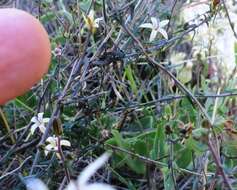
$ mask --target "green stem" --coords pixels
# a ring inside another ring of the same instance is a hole
[[[1,107],[0,108],[0,115],[2,119],[3,123],[3,125],[6,129],[8,133],[10,136],[10,138],[12,142],[12,144],[15,144],[16,142],[15,137],[14,137],[12,133],[11,135],[11,130],[7,120],[3,111]]]

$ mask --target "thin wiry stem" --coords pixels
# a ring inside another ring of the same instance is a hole
[[[0,115],[2,119],[3,123],[3,125],[6,129],[8,133],[10,136],[10,138],[12,142],[12,144],[15,144],[16,142],[14,135],[11,133],[11,130],[7,120],[3,111],[1,107],[0,108]]]

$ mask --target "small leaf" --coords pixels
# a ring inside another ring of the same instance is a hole
[[[129,64],[125,69],[125,74],[128,79],[130,83],[130,85],[134,94],[137,95],[138,90],[137,87],[136,83],[134,79],[133,72]]]
[[[165,137],[165,130],[163,125],[163,121],[162,123],[157,125],[157,129],[155,137],[153,144],[153,149],[152,147],[151,155],[152,159],[157,160],[159,158],[164,156],[165,152],[167,147],[166,148]]]
[[[191,81],[192,77],[192,63],[187,63],[187,65],[186,65],[182,68],[180,69],[178,73],[178,78],[177,76],[178,80],[179,80],[184,84],[190,81]]]
[[[153,128],[154,122],[154,118],[151,116],[146,116],[141,119],[140,120],[141,123],[143,127],[143,129],[149,129]]]
[[[184,148],[184,149],[178,152],[177,152],[176,156],[177,154],[176,162],[179,167],[183,168],[187,168],[190,163],[192,160],[192,151],[190,149],[186,148]]]
[[[174,190],[175,188],[174,182],[171,176],[171,174],[170,170],[166,167],[161,169],[164,179],[164,190]]]
[[[56,20],[56,16],[55,13],[51,12],[49,12],[45,14],[40,17],[40,21],[43,23],[51,22],[55,20]]]
[[[197,138],[198,139],[199,139],[204,136],[207,136],[209,131],[207,128],[196,128],[198,129],[194,129],[192,132],[193,137]]]
[[[197,155],[201,155],[205,150],[206,152],[207,147],[206,145],[202,143],[197,141],[190,137],[191,138],[187,139],[186,144],[187,148],[194,151]]]
[[[235,59],[235,63],[237,66],[237,45],[236,41],[234,45]]]

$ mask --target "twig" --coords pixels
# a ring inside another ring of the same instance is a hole
[[[173,161],[174,157],[173,152],[174,154],[173,147],[173,143],[172,141],[168,139],[169,145],[170,145],[169,148],[169,168],[171,171],[171,178],[172,178],[175,190],[178,190],[178,186],[177,185],[175,176],[174,167]]]
[[[60,156],[62,162],[65,172],[66,176],[65,174],[68,184],[70,181],[70,174],[65,162],[65,158],[62,150],[61,144],[60,140],[61,142],[60,136],[58,136],[57,139],[58,143],[57,141],[58,148],[58,152]]]
[[[20,137],[18,138],[16,142],[10,149],[0,160],[0,165],[4,163],[6,161],[8,157],[14,153],[14,150],[19,144],[22,140],[29,129],[30,127],[30,123],[24,130]]]
[[[167,27],[167,31],[169,31],[171,24],[171,20],[173,17],[176,5],[178,1],[179,0],[175,0],[172,6],[170,17],[169,23],[168,23]]]
[[[123,152],[127,154],[137,158],[147,163],[153,164],[163,167],[167,167],[168,169],[168,164],[158,161],[154,160],[151,159],[140,155],[127,150],[120,147],[108,144],[104,144],[107,146],[113,149],[113,150]],[[201,176],[202,176],[202,174],[182,168],[178,168],[174,167],[173,169],[177,171],[180,171],[194,175]],[[210,173],[206,175],[210,176],[212,176],[215,174],[213,173]]]
[[[4,113],[1,107],[0,108],[0,115],[2,119],[3,123],[3,125],[6,129],[9,134],[10,134],[10,138],[12,142],[12,144],[15,144],[16,142],[14,135],[11,133],[11,130],[6,118]]]
[[[22,162],[20,166],[9,172],[8,172],[5,174],[1,176],[0,175],[0,180],[1,180],[6,177],[13,174],[19,170],[20,169],[21,169],[24,164],[31,158],[33,157],[31,156],[28,157]]]
[[[67,179],[66,175],[63,179],[63,181],[61,183],[59,188],[57,189],[59,190],[63,190],[65,186]]]
[[[215,99],[213,111],[211,122],[212,122],[212,126],[214,124],[217,110],[218,100],[220,100],[216,97]],[[221,94],[220,93],[220,87],[217,92],[217,95]]]
[[[219,157],[216,152],[214,148],[210,139],[208,139],[208,146],[211,152],[212,152],[213,158],[220,173],[222,177],[224,182],[228,188],[229,190],[233,190],[233,188],[226,174],[225,173],[219,158],[217,157]]]
[[[225,0],[222,0],[224,6],[224,10],[225,9],[228,20],[229,23],[235,37],[237,40],[237,34],[235,30],[234,25],[231,20],[228,9],[226,5]]]

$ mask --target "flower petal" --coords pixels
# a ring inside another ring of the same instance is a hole
[[[42,134],[43,133],[44,134],[46,129],[44,125],[45,124],[41,124],[40,123],[39,128]]]
[[[32,116],[31,122],[36,123],[38,122],[38,119],[35,115],[33,118]]]
[[[48,150],[44,150],[45,157],[46,156],[47,156],[49,152]]]
[[[43,118],[42,122],[43,120],[43,123],[48,123],[50,119],[51,118]]]
[[[56,144],[56,138],[51,136],[52,137],[48,137],[46,140],[46,142],[49,142],[51,144]]]
[[[138,27],[141,28],[146,28],[153,29],[153,25],[150,23],[146,23],[142,24]]]
[[[85,186],[90,178],[91,177],[92,177],[99,168],[103,166],[108,159],[109,159],[110,155],[109,153],[104,153],[103,155],[98,158],[93,162],[90,164],[83,170],[78,178],[77,183],[79,187]],[[81,188],[80,190],[82,190]]]
[[[78,189],[76,185],[75,181],[70,181],[70,182],[65,189],[66,190],[78,190]]]
[[[157,29],[159,26],[159,19],[158,19],[155,17],[151,17],[151,21],[153,26],[153,29]]]
[[[38,113],[37,117],[38,115],[38,121],[43,121],[43,117],[44,113],[42,112],[40,113]]]
[[[71,146],[71,145],[70,141],[66,140],[61,140],[60,142],[61,146]]]
[[[102,183],[92,183],[94,184],[89,184],[84,187],[86,188],[83,188],[79,187],[80,190],[115,190],[115,188],[114,188],[110,185]]]
[[[33,135],[35,131],[38,127],[38,125],[37,124],[33,124],[30,129],[31,134]]]
[[[164,20],[159,23],[159,28],[163,28],[165,26],[169,23],[169,20]]]
[[[55,145],[49,144],[45,146],[44,152],[46,156],[47,156],[49,152],[53,151],[57,151],[57,147],[53,146]]]
[[[89,20],[88,22],[89,19],[86,15],[82,14],[83,18],[85,22],[86,26],[89,26]]]
[[[28,179],[24,182],[26,182],[26,186],[27,190],[48,190],[47,186],[40,180],[35,178],[32,178]]]
[[[168,35],[166,31],[164,29],[160,28],[159,27],[158,32],[161,33],[164,38],[168,40]]]
[[[45,146],[45,150],[46,150],[50,151],[55,149],[55,146],[51,144],[49,144]]]
[[[95,11],[92,9],[91,9],[88,15],[88,17],[91,21],[95,21],[94,20]]]
[[[94,24],[95,22],[98,26],[99,24],[100,23],[98,22],[103,21],[103,17],[98,17],[100,18],[97,18],[94,20]]]
[[[95,22],[93,24],[93,28],[99,28],[99,24]]]
[[[157,35],[158,31],[156,30],[152,30],[152,31],[150,35],[149,41],[151,42],[154,41]]]

